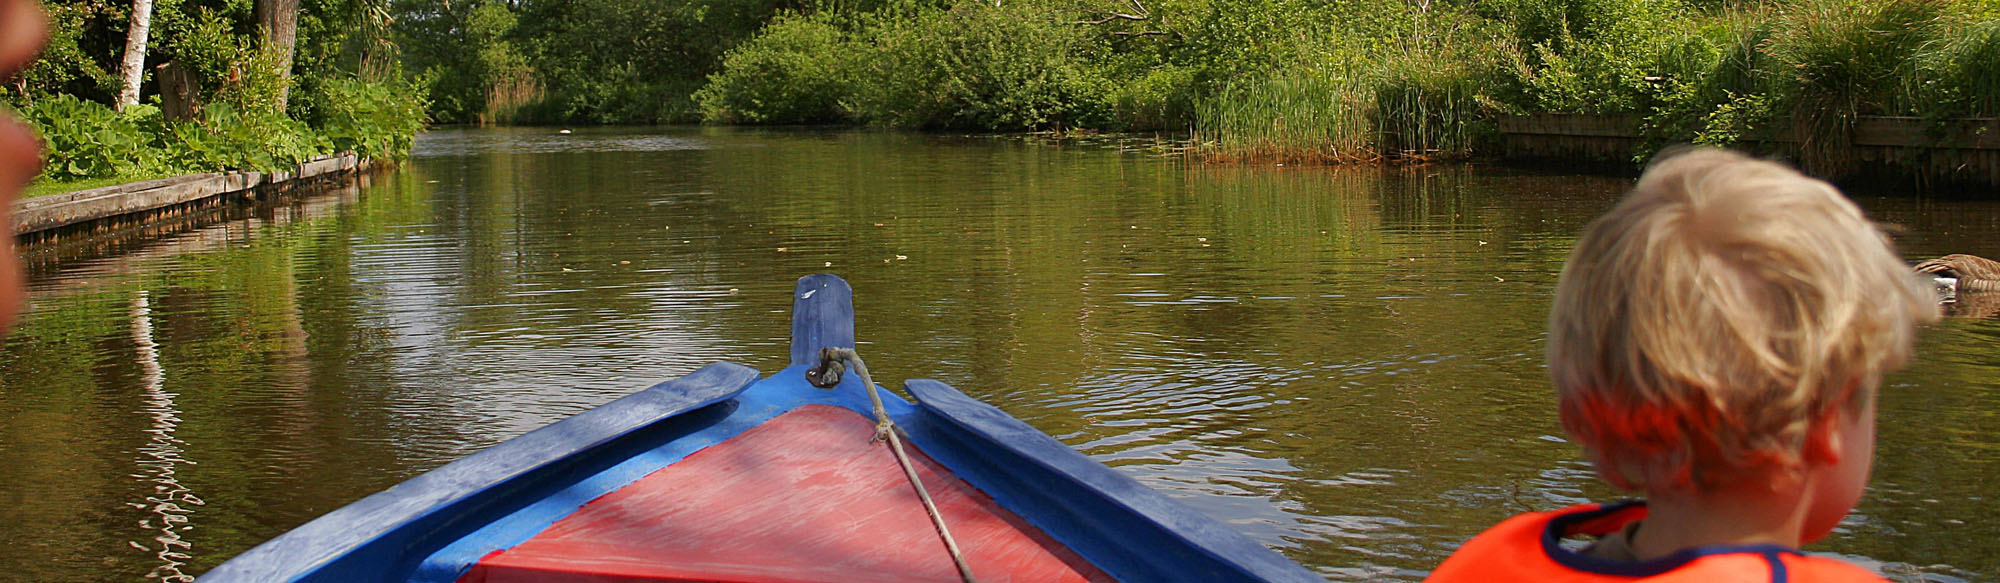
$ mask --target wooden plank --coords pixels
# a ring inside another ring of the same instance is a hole
[[[1905,116],[1861,116],[1854,122],[1852,146],[1979,149],[2000,149],[2000,119],[1980,118],[1937,120]],[[1501,117],[1497,126],[1503,134],[1584,137],[1639,137],[1640,117],[1633,115],[1542,114]],[[1800,140],[1793,131],[1770,131],[1751,138],[1755,141],[1795,143]]]
[[[1914,117],[1865,116],[1857,119],[1853,131],[1853,144],[1859,146],[1976,149],[1985,150],[2000,149],[2000,119],[1960,119],[1935,121]]]
[[[1500,118],[1499,125],[1502,133],[1517,134],[1592,137],[1609,137],[1630,138],[1639,136],[1639,117],[1632,115],[1603,115],[1542,113]]]
[[[128,192],[135,192],[219,176],[219,172],[180,176],[101,187],[18,200],[15,206],[16,210],[27,210],[71,202],[72,201]]]
[[[184,203],[234,190],[242,182],[234,175],[211,175],[204,178],[172,183],[137,191],[115,191],[88,198],[75,199],[57,204],[41,205],[25,210],[17,207],[14,218],[14,229],[17,234],[55,228],[111,216],[151,210],[171,205]]]
[[[676,379],[592,409],[479,452],[341,508],[260,545],[201,576],[205,583],[304,581],[377,581],[389,566],[410,563],[427,551],[411,548],[420,541],[430,541],[444,531],[475,528],[479,522],[466,514],[507,511],[493,506],[514,492],[548,479],[572,479],[590,473],[592,464],[613,464],[614,443],[680,416],[727,400],[743,391],[759,375],[753,368],[718,362]]]
[[[957,580],[957,572],[925,510],[887,446],[872,440],[874,422],[846,408],[809,404],[779,416],[726,441],[700,451],[586,505],[525,542],[485,558],[458,580],[463,583],[695,581],[719,583],[931,583]],[[912,447],[912,461],[979,581],[987,583],[1111,583],[1112,579]]]
[[[258,172],[205,173],[131,183],[21,200],[14,202],[12,229],[16,235],[37,232],[122,215],[140,213],[222,195],[246,193],[262,186],[283,183],[298,178],[313,178],[336,175],[367,165],[352,154],[323,156],[299,165],[294,171],[267,174]]]

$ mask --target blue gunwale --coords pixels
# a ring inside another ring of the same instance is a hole
[[[866,416],[871,409],[859,380],[850,375],[832,389],[813,388],[803,377],[821,347],[854,347],[851,288],[837,276],[817,273],[800,279],[795,294],[791,366],[759,381],[751,368],[721,362],[494,446],[335,511],[257,547],[202,576],[201,581],[453,581],[484,555],[521,543],[589,501],[797,407],[817,403],[841,406]],[[1324,580],[1279,554],[1089,458],[1003,412],[936,381],[917,378],[905,386],[919,401],[915,405],[885,391],[884,406],[915,447],[1115,578],[1129,582],[1295,582]]]
[[[727,415],[734,406],[729,400],[745,390],[757,377],[755,369],[731,363],[717,363],[506,441],[349,504],[253,548],[201,576],[200,581],[377,581],[394,572],[409,572],[417,563],[407,552],[445,538],[454,538],[478,526],[467,521],[526,497],[542,494],[545,481],[574,473],[591,472]]]

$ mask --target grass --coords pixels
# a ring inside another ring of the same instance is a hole
[[[1271,163],[1347,163],[1373,161],[1381,158],[1372,141],[1373,126],[1369,117],[1375,95],[1354,73],[1317,70],[1282,71],[1266,78],[1227,88],[1217,97],[1198,104],[1195,136],[1203,157],[1212,161]]]
[[[170,177],[166,175],[149,175],[145,176],[134,176],[99,178],[63,181],[35,180],[20,194],[22,199],[61,194],[83,190]]]

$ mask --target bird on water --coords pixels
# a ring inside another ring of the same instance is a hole
[[[1963,292],[1975,292],[2000,291],[2000,261],[1967,254],[1950,254],[1934,259],[1927,260],[1917,264],[1913,268],[1916,272],[1937,278],[1955,280],[1951,285],[1954,291]]]

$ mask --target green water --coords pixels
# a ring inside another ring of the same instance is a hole
[[[1581,225],[1612,203],[1627,181],[1476,166],[1433,166],[1398,170],[1214,167],[1151,156],[1144,140],[1062,145],[1023,139],[694,129],[452,130],[423,135],[410,163],[363,186],[230,214],[190,232],[32,249],[32,306],[0,351],[0,581],[139,581],[197,574],[308,519],[468,453],[719,359],[774,371],[785,362],[792,280],[817,270],[841,273],[855,286],[860,346],[878,380],[938,377],[1338,581],[1415,580],[1469,535],[1512,513],[1612,497],[1560,436],[1540,359],[1547,306],[1559,265]],[[1877,470],[1869,496],[1832,539],[1816,546],[1912,581],[2000,581],[2000,319],[1955,318],[1928,330],[1912,368],[1890,379],[1883,397]],[[2000,257],[2000,204],[1863,197],[1876,218],[1899,225],[1906,256],[1967,252]]]

